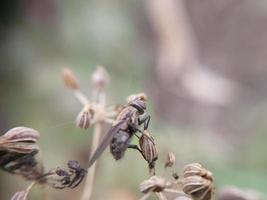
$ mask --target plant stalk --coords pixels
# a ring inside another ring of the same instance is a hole
[[[88,170],[88,171],[85,183],[81,200],[90,200],[92,193],[95,174],[96,164],[98,162],[95,162]],[[92,144],[90,156],[91,157],[93,152],[95,152],[96,148],[97,148],[100,141],[100,138],[102,130],[102,126],[101,122],[97,122],[94,127],[93,141]]]

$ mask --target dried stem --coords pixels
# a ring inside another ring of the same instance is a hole
[[[98,162],[96,162],[88,169],[88,173],[86,179],[82,196],[81,200],[90,200],[93,188],[93,185],[95,173],[96,163]],[[90,158],[92,154],[95,151],[98,146],[99,143],[102,130],[102,126],[101,122],[97,122],[94,127],[93,142],[92,141],[91,153]]]
[[[89,101],[85,95],[79,90],[75,90],[74,93],[75,96],[80,102],[83,106],[87,105],[89,102]]]
[[[36,183],[37,182],[32,182],[27,188],[25,191],[28,193],[31,189]]]

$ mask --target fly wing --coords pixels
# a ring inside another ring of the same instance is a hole
[[[123,120],[121,121],[118,122],[118,123],[111,127],[111,128],[108,132],[104,137],[101,143],[97,148],[91,157],[88,163],[88,168],[95,162],[104,151],[106,148],[110,143],[113,137],[116,133],[120,131],[121,125],[127,121]]]

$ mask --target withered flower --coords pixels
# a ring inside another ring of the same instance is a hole
[[[92,82],[95,87],[99,90],[104,90],[108,84],[110,80],[109,75],[105,69],[105,68],[101,66],[97,66],[96,70],[93,72],[92,77]]]
[[[36,143],[39,138],[39,133],[35,130],[30,128],[24,127],[17,127],[11,129],[2,136],[0,138],[0,150],[6,150],[12,152],[23,153],[27,154],[33,151],[38,151],[39,149],[38,145]]]
[[[41,175],[43,171],[43,166],[39,165],[35,157],[39,150],[39,148],[36,142],[39,137],[39,133],[33,129],[25,127],[18,127],[10,130],[6,133],[0,138],[0,168],[5,171],[10,173],[15,174],[21,175],[27,179],[31,180],[35,180]]]
[[[95,111],[92,109],[90,104],[88,104],[88,105],[84,107],[80,113],[78,115],[76,119],[76,126],[82,129],[86,129],[90,127],[92,122],[93,116],[94,118]]]
[[[183,190],[186,194],[190,195],[194,198],[192,199],[203,200],[210,200],[212,197],[214,191],[212,173],[197,163],[191,163],[193,164],[189,164],[184,167],[184,179],[182,180],[182,184]]]
[[[64,68],[62,71],[63,75],[63,79],[66,87],[72,90],[79,90],[80,87],[79,86],[78,80],[77,79],[73,72],[68,68]]]
[[[165,168],[170,167],[172,167],[174,165],[175,161],[175,154],[171,152],[169,152],[168,155],[167,159],[165,163]]]
[[[143,157],[145,158],[148,163],[151,163],[157,160],[158,156],[157,150],[155,145],[154,140],[151,136],[147,130],[145,130],[139,140],[139,144],[142,152]]]
[[[200,176],[204,178],[212,181],[213,179],[213,177],[212,172],[208,171],[208,170],[201,166],[201,164],[197,163],[191,163],[193,164],[189,164],[184,167],[184,177],[187,178],[185,177],[196,176]]]
[[[82,181],[86,175],[87,173],[87,171],[85,169],[81,168],[79,162],[74,160],[70,160],[67,164],[68,168],[68,170],[67,170],[60,168],[54,169],[47,173],[42,176],[42,179],[46,181],[46,183],[54,188],[59,189],[70,188],[74,188],[78,186]]]
[[[213,192],[213,189],[212,182],[209,180],[199,176],[189,176],[191,177],[184,178],[182,181],[182,188],[185,193],[192,196],[193,199],[200,200],[211,200]]]
[[[140,190],[142,193],[155,192],[160,192],[164,190],[168,185],[168,184],[164,178],[156,176],[153,176],[151,177],[147,180],[143,181],[140,185]]]

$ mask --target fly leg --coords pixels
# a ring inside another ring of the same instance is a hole
[[[139,150],[139,154],[140,152],[143,157],[144,157],[144,156],[141,149],[136,145],[130,144],[129,143],[128,148],[137,150],[138,152]]]
[[[137,125],[132,123],[128,123],[128,125],[131,131],[130,132],[134,134],[139,140],[140,138],[141,137],[137,135],[137,132],[141,132],[139,133],[143,134],[143,130],[142,132]]]
[[[143,119],[138,118],[138,124],[140,125],[144,124],[144,130],[147,130],[150,122],[150,117],[151,119],[150,115],[147,115],[142,118]]]

